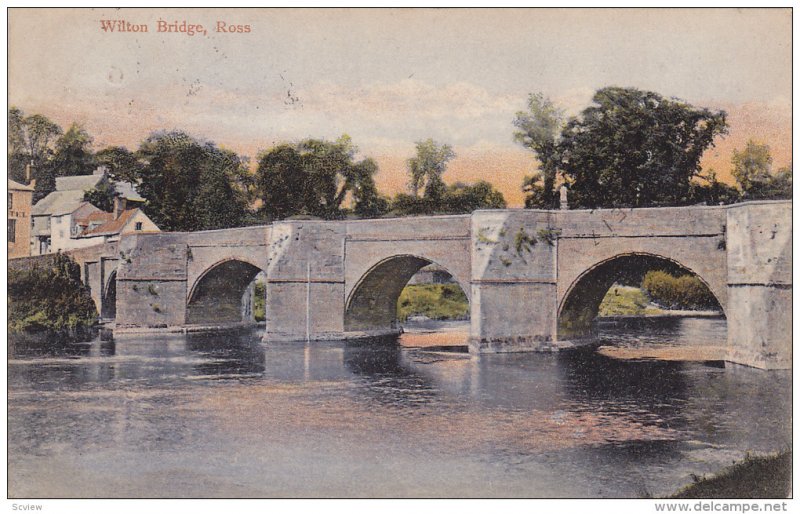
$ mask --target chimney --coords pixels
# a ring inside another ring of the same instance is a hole
[[[114,197],[114,206],[113,211],[114,219],[118,219],[122,213],[126,208],[126,203],[127,203],[126,199],[118,195]]]
[[[25,170],[25,179],[27,184],[31,184],[31,179],[32,167],[33,161],[32,161],[26,165]]]

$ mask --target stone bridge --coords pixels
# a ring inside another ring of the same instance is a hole
[[[625,273],[664,265],[696,274],[715,296],[728,321],[728,361],[764,368],[788,368],[791,363],[792,246],[791,202],[753,202],[727,206],[608,210],[499,210],[477,211],[469,215],[345,221],[285,221],[266,226],[186,233],[141,234],[123,237],[119,242],[74,252],[103,318],[115,318],[117,332],[152,329],[189,330],[204,326],[248,323],[248,305],[253,279],[262,272],[266,283],[266,341],[343,339],[398,332],[396,309],[398,296],[409,279],[421,268],[433,262],[449,271],[469,298],[471,315],[470,351],[478,353],[552,350],[586,333],[608,288]]]

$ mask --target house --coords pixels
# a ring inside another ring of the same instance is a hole
[[[36,255],[85,247],[100,243],[112,237],[117,226],[113,225],[104,230],[103,234],[94,231],[100,227],[118,220],[124,214],[128,222],[132,215],[135,220],[130,231],[135,231],[138,225],[142,231],[159,231],[158,227],[138,208],[145,202],[131,183],[115,182],[110,179],[105,168],[100,167],[92,175],[56,177],[56,189],[33,206],[31,214],[32,225],[31,234],[31,252]],[[114,203],[114,212],[105,212],[84,200],[85,192],[105,184],[113,185],[116,195]],[[129,230],[127,222],[119,226],[120,230],[116,234]],[[90,231],[94,235],[82,237]],[[126,211],[136,211],[133,215]]]
[[[8,179],[8,223],[7,227],[8,251],[8,258],[24,257],[30,255],[31,251],[30,242],[32,199],[34,190],[33,186],[21,184],[12,180]]]
[[[159,232],[160,230],[141,209],[137,208],[118,211],[110,216],[112,217],[100,225],[93,225],[93,221],[101,219],[97,215],[89,219],[89,227],[77,237],[79,241],[90,241],[91,245],[98,244],[115,239],[124,234],[138,233]]]

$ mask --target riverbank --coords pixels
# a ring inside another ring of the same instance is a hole
[[[792,451],[785,451],[774,455],[754,456],[749,455],[743,460],[710,477],[695,477],[695,483],[685,487],[668,498],[675,499],[706,499],[745,498],[751,499],[760,498],[787,498],[791,496],[792,456]]]

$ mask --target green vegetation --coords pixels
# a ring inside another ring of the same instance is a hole
[[[765,144],[761,144],[753,140],[748,140],[743,151],[734,150],[731,161],[732,167],[732,174],[737,181],[742,191],[742,197],[749,200],[764,199],[787,199],[792,198],[792,171],[791,166],[779,169],[776,173],[772,173],[772,158],[769,146]]]
[[[459,182],[446,186],[442,177],[446,170],[447,163],[456,156],[450,145],[438,143],[431,139],[416,142],[417,155],[406,162],[409,175],[409,194],[399,192],[390,203],[389,208],[394,215],[420,215],[469,213],[478,209],[497,209],[506,207],[505,198],[489,182],[479,181],[473,184]]]
[[[647,294],[651,300],[668,309],[686,309],[690,310],[707,309],[719,309],[718,303],[705,284],[693,275],[676,276],[664,271],[650,271],[643,277],[642,288]]]
[[[261,281],[256,281],[255,286],[255,296],[253,308],[255,320],[259,322],[266,320],[266,315],[265,304],[266,294],[265,283]]]
[[[676,499],[691,499],[696,498],[713,499],[736,498],[788,498],[791,493],[792,451],[785,451],[775,455],[757,456],[747,455],[744,460],[734,464],[720,473],[711,477],[698,477],[693,475],[694,483],[682,489],[670,497]]]
[[[419,284],[415,285],[409,285],[404,288],[398,300],[398,319],[404,321],[411,315],[422,315],[431,319],[442,320],[449,320],[466,319],[469,314],[469,303],[467,297],[457,284]]]
[[[634,287],[614,285],[608,292],[602,301],[598,312],[598,316],[634,316],[653,315],[662,313],[663,311],[650,305],[650,299],[642,289]]]
[[[59,331],[86,328],[94,324],[97,318],[97,313],[87,287],[81,283],[79,265],[68,256],[58,253],[45,263],[35,264],[28,269],[18,270],[9,268],[8,273],[8,332],[37,332],[49,330]]]

